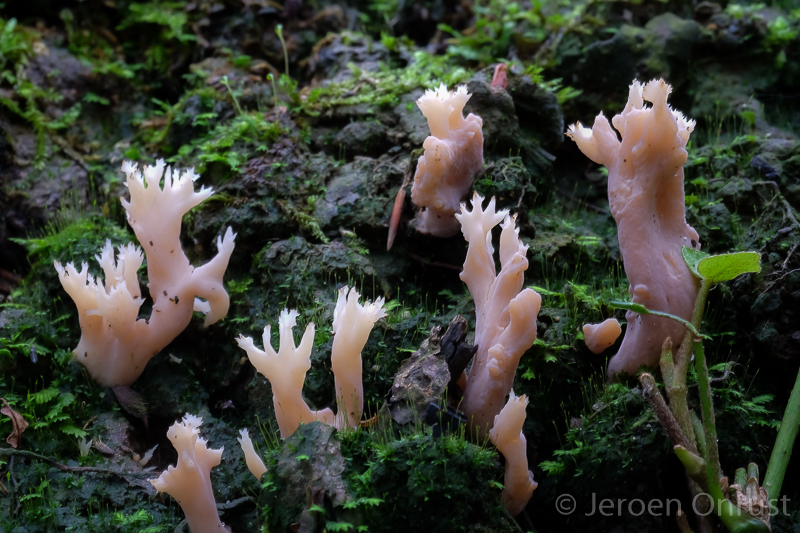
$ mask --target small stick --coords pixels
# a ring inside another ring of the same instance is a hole
[[[72,467],[61,463],[52,458],[47,457],[36,453],[24,450],[16,450],[12,448],[0,448],[0,455],[5,454],[12,454],[11,463],[13,466],[13,456],[17,455],[30,457],[50,463],[61,471],[75,473],[83,473],[87,472],[100,473],[111,475],[115,475],[127,481],[126,476],[152,476],[152,472],[129,472],[125,473],[99,467]],[[12,480],[17,483],[12,474]]]
[[[653,408],[660,423],[668,435],[674,446],[682,446],[696,454],[698,453],[695,447],[684,434],[662,396],[655,383],[653,376],[648,373],[642,373],[639,379],[643,389],[643,393],[648,402]]]
[[[413,161],[416,150],[411,152],[409,163],[404,175],[403,183],[397,193],[394,204],[390,221],[387,242],[387,252],[391,249],[397,233],[402,212],[404,201],[406,194],[406,188],[410,185],[413,178],[413,172],[414,166]]]
[[[773,181],[768,181],[758,181],[751,183],[754,185],[765,185],[773,187],[781,203],[786,211],[786,216],[795,227],[800,228],[800,223],[795,216],[792,208],[788,201],[784,198],[777,183]]]
[[[678,510],[676,516],[676,521],[681,532],[682,533],[694,533],[689,524],[686,514],[682,510]]]

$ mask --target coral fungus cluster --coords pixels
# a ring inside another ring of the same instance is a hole
[[[104,271],[105,281],[95,279],[88,272],[88,266],[85,262],[79,272],[71,262],[64,267],[56,261],[55,265],[61,284],[77,305],[82,334],[74,355],[96,381],[105,386],[130,385],[141,375],[147,362],[175,338],[190,322],[194,310],[205,314],[205,325],[214,324],[228,313],[229,299],[221,280],[234,247],[235,235],[229,227],[224,236],[217,240],[218,254],[208,263],[198,268],[192,267],[179,242],[182,216],[209,197],[213,191],[205,187],[196,193],[192,183],[200,177],[191,170],[181,171],[167,167],[162,159],[155,166],[146,166],[140,171],[136,164],[127,161],[122,167],[131,199],[121,201],[127,213],[127,220],[144,248],[147,259],[148,287],[153,303],[149,319],[138,318],[139,309],[143,302],[137,272],[143,261],[142,250],[131,245],[121,246],[115,263],[112,245],[108,241],[97,259]]]
[[[488,436],[507,460],[502,502],[513,516],[522,512],[537,485],[528,469],[525,437],[522,430],[528,399],[511,390],[519,360],[536,339],[541,296],[531,288],[523,288],[528,248],[520,239],[515,216],[496,208],[495,197],[483,208],[484,199],[476,191],[469,207],[462,201],[483,163],[481,119],[474,115],[462,116],[469,95],[463,86],[449,93],[444,85],[417,100],[430,128],[412,187],[412,200],[420,207],[415,224],[418,230],[441,237],[453,235],[460,228],[468,246],[461,276],[475,302],[475,354],[468,372],[450,379],[459,386],[460,405],[474,437]],[[225,316],[229,304],[221,279],[233,249],[235,236],[229,228],[217,243],[220,253],[205,266],[194,269],[180,247],[180,217],[211,195],[211,189],[193,190],[194,172],[172,170],[160,162],[141,171],[130,162],[123,165],[132,200],[122,202],[130,224],[145,249],[153,310],[148,321],[137,317],[143,300],[136,273],[144,259],[142,251],[130,244],[120,248],[116,262],[109,242],[97,258],[105,273],[105,282],[91,278],[85,263],[79,273],[72,264],[56,266],[61,282],[79,309],[82,337],[74,355],[101,385],[130,385],[142,372],[146,363],[189,324],[193,310],[205,313],[207,326]],[[609,168],[608,200],[618,227],[620,247],[634,303],[689,319],[697,292],[697,283],[680,255],[682,246],[698,249],[698,234],[685,222],[682,166],[687,157],[685,146],[694,124],[667,106],[670,85],[659,79],[643,86],[634,80],[626,108],[612,120],[616,132],[601,113],[590,130],[577,124],[567,132],[586,155]],[[263,329],[263,349],[257,348],[252,338],[240,335],[236,340],[258,372],[269,380],[281,437],[291,437],[301,425],[319,421],[344,431],[361,427],[364,408],[361,353],[376,322],[386,315],[383,298],[361,304],[356,289],[340,288],[333,314],[330,366],[334,376],[336,408],[311,409],[302,393],[314,342],[315,324],[308,323],[298,345],[292,333],[300,313],[284,309],[278,318],[278,349],[273,348],[270,324]],[[152,482],[156,488],[177,498],[194,533],[224,529],[215,510],[209,472],[220,460],[222,450],[209,450],[198,435],[201,419],[188,414],[167,433],[179,453],[178,463]],[[666,338],[679,344],[685,328],[671,320],[628,312],[627,333],[608,370],[611,378],[620,372],[635,373],[641,365],[654,365]],[[612,345],[622,330],[614,318],[597,325],[585,325],[586,345],[597,354]],[[245,429],[239,439],[249,471],[259,479],[267,470]],[[492,242],[492,229],[500,224],[498,272]]]
[[[509,394],[520,358],[536,339],[536,319],[541,303],[541,296],[531,288],[522,289],[528,262],[526,258],[527,247],[519,239],[514,217],[510,216],[507,210],[495,211],[495,198],[489,201],[486,210],[482,208],[483,199],[476,193],[472,200],[473,209],[469,211],[463,203],[460,215],[456,215],[469,246],[461,277],[466,284],[475,303],[476,312],[475,343],[478,348],[464,388],[464,400],[461,407],[478,433],[485,434],[505,404],[505,398]],[[501,269],[497,274],[490,231],[502,221],[499,254]]]
[[[308,324],[299,345],[295,346],[292,331],[296,323],[298,311],[283,309],[279,319],[279,348],[276,353],[271,344],[271,325],[265,326],[263,337],[264,350],[257,349],[251,337],[240,336],[237,341],[257,370],[269,380],[272,386],[274,406],[281,434],[285,438],[293,434],[300,424],[318,420],[341,429],[358,427],[363,411],[363,393],[361,353],[371,330],[376,321],[385,316],[382,297],[372,303],[360,304],[358,291],[344,287],[339,292],[334,314],[332,331],[334,335],[331,359],[332,368],[335,378],[336,399],[338,407],[336,415],[329,408],[317,411],[312,410],[306,403],[301,394],[305,376],[311,365],[310,358],[314,336],[315,326],[313,322]]]

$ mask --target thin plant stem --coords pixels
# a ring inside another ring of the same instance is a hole
[[[276,117],[276,125],[279,121],[279,114],[277,94],[274,76],[272,73],[269,73],[267,77],[270,79],[272,87],[273,95],[273,104]]]
[[[662,358],[662,372],[665,376],[666,391],[669,399],[669,406],[679,426],[686,437],[693,445],[697,445],[696,436],[691,421],[688,405],[687,395],[686,376],[693,346],[693,335],[691,331],[687,331],[682,343],[673,360],[666,352]],[[701,325],[708,293],[713,284],[703,279],[695,303],[691,319],[694,329],[698,331]]]
[[[720,470],[716,426],[707,367],[703,345],[701,341],[694,341],[695,367],[698,379],[699,394],[701,405],[706,444],[706,470],[709,493],[716,500],[723,500],[723,495],[720,483]]]
[[[672,360],[670,347],[666,343],[660,364],[665,371],[665,380],[670,401],[670,410],[675,414],[674,430],[682,433],[690,441],[694,440],[697,448],[704,456],[707,486],[707,493],[711,499],[714,510],[728,530],[735,533],[746,532],[769,533],[769,527],[758,518],[745,514],[732,502],[725,497],[720,483],[721,473],[714,410],[707,364],[701,335],[697,333],[700,327],[708,293],[713,283],[703,278],[694,308],[691,323],[675,361]],[[692,419],[686,400],[686,373],[692,352],[695,357],[695,368],[697,375],[702,414],[702,427],[693,428]],[[708,530],[707,514],[700,517],[701,531]],[[690,487],[695,495],[700,487],[694,485],[690,476]],[[687,456],[688,449],[675,450]],[[796,387],[798,391],[797,401],[800,406],[800,387]],[[794,437],[788,443],[790,450]],[[705,446],[700,445],[705,439]],[[796,428],[792,435],[796,435]],[[689,434],[697,438],[692,439]]]
[[[278,24],[275,29],[275,31],[282,45],[284,54],[285,66],[285,75],[289,78],[289,63],[288,52],[285,40],[282,31],[283,29],[282,24]]]
[[[691,319],[691,323],[697,331],[700,329],[707,299],[708,294],[714,283],[704,279],[701,283],[695,303]],[[682,380],[685,387],[685,378],[691,357],[691,349],[693,346],[692,331],[687,331],[685,338],[675,362],[678,373]]]
[[[669,407],[687,440],[694,445],[702,456],[706,458],[705,440],[701,425],[695,426],[692,422],[692,414],[688,406],[688,392],[686,384],[686,376],[692,352],[694,335],[688,328],[683,340],[673,359],[672,350],[665,351],[662,357],[662,373],[665,377],[665,386],[667,395],[669,399]],[[700,507],[697,517],[700,533],[708,533],[714,529],[710,516],[710,510],[706,505],[706,499],[698,496],[707,492],[705,480],[693,478],[687,471],[688,483],[691,492]],[[695,303],[691,319],[692,324],[696,331],[700,329],[705,308],[707,296],[712,284],[702,280]]]
[[[763,483],[763,487],[767,490],[769,501],[776,500],[779,495],[793,447],[800,425],[800,370],[790,396],[771,455]]]
[[[736,505],[724,496],[720,482],[721,477],[715,420],[707,365],[702,341],[698,338],[694,343],[695,367],[698,377],[698,385],[703,417],[703,424],[706,442],[706,451],[705,455],[708,492],[712,499],[715,512],[730,532],[759,532],[768,533],[771,529],[759,519],[742,512]]]
[[[235,105],[240,116],[244,114],[234,93],[229,83],[227,76],[222,76],[221,82],[227,89]]]

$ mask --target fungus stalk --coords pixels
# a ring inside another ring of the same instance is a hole
[[[449,91],[443,83],[438,89],[426,91],[416,102],[428,122],[431,134],[423,143],[424,153],[419,159],[411,192],[412,202],[422,208],[414,221],[418,231],[440,237],[450,237],[458,232],[459,226],[454,216],[471,187],[475,176],[483,168],[483,139],[481,118],[473,114],[463,117],[463,109],[470,96],[463,85],[455,91]]]
[[[157,491],[169,494],[178,502],[185,514],[192,533],[217,533],[230,531],[219,519],[210,478],[211,469],[220,464],[223,449],[214,450],[206,448],[207,441],[198,436],[202,418],[187,413],[181,422],[176,422],[168,429],[167,436],[178,452],[178,461],[176,466],[170,466],[155,480],[150,480]]]
[[[612,215],[617,223],[619,243],[633,301],[651,310],[664,312],[690,320],[700,284],[682,259],[682,246],[699,249],[698,233],[686,223],[682,167],[687,158],[686,143],[696,123],[666,105],[671,87],[662,80],[654,80],[643,86],[636,80],[630,87],[628,103],[622,112],[612,119],[614,130],[602,113],[597,116],[591,129],[582,127],[580,123],[569,127],[567,134],[589,158],[609,169],[608,196]],[[608,375],[613,378],[622,371],[634,375],[642,365],[654,366],[658,364],[663,343],[667,337],[677,346],[684,337],[685,327],[669,319],[650,315],[645,316],[629,311],[626,315],[628,326],[619,351],[609,362]],[[644,100],[652,102],[652,107],[644,107]]]

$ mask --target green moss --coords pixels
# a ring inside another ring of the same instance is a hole
[[[197,37],[192,33],[186,31],[189,21],[185,8],[187,3],[183,2],[154,1],[154,2],[139,3],[133,2],[127,5],[122,23],[115,29],[124,30],[134,27],[138,29],[144,26],[154,26],[160,29],[144,49],[145,62],[148,68],[155,71],[166,71],[170,65],[170,56],[174,53],[173,44],[184,45],[196,41]]]
[[[583,396],[588,408],[581,417],[569,419],[565,445],[539,465],[548,475],[538,492],[542,506],[547,506],[551,499],[562,493],[585,495],[595,493],[597,501],[606,498],[616,498],[634,491],[646,501],[651,497],[656,497],[660,489],[647,482],[653,473],[666,466],[669,459],[667,439],[639,389],[620,384],[603,386],[601,377],[594,386],[590,383],[583,386]],[[590,498],[581,498],[574,516],[590,521],[596,527],[603,527],[596,522],[603,517],[582,518],[590,511]],[[629,525],[636,521],[636,517],[624,517]]]
[[[56,118],[50,116],[43,110],[50,104],[57,103],[63,100],[63,96],[52,88],[43,88],[28,79],[25,68],[34,56],[34,45],[42,45],[38,32],[18,25],[16,19],[5,20],[0,17],[0,84],[11,87],[11,95],[6,93],[0,96],[0,104],[32,125],[36,133],[37,139],[33,164],[39,169],[44,168],[45,142],[49,133],[64,129],[76,120],[81,111],[81,103],[76,103]]]
[[[241,89],[232,89],[230,83],[224,91],[207,86],[204,74],[197,71],[190,86],[173,105],[153,97],[153,102],[157,107],[139,115],[135,121],[142,127],[133,146],[125,155],[133,159],[147,158],[143,155],[154,149],[167,156],[167,161],[182,167],[194,167],[196,171],[203,172],[210,166],[219,167],[228,175],[242,171],[242,166],[257,155],[265,153],[279,135],[289,133],[289,128],[278,119],[268,120],[260,107],[256,110],[241,106],[239,100],[242,95]],[[229,113],[232,105],[236,113]]]
[[[564,4],[552,2],[535,2],[528,8],[512,0],[492,0],[486,4],[475,6],[474,24],[465,31],[459,31],[445,24],[439,24],[439,30],[451,35],[447,52],[452,61],[486,66],[506,59],[513,45],[516,56],[526,60],[533,59],[540,65],[551,64],[554,53],[564,35],[588,33],[595,27],[604,24],[603,15],[606,10],[602,3],[591,0],[580,0]],[[560,38],[553,39],[554,34]]]
[[[274,141],[282,130],[278,123],[266,120],[262,113],[248,113],[236,117],[228,124],[217,126],[205,136],[189,145],[185,145],[179,149],[178,155],[191,161],[191,156],[196,153],[200,163],[197,170],[201,170],[211,163],[218,162],[225,164],[234,172],[238,171],[243,163],[256,151],[267,151],[269,141]]]
[[[434,56],[422,51],[415,51],[409,64],[403,68],[389,68],[375,72],[364,72],[354,67],[354,75],[346,81],[331,84],[325,87],[313,89],[303,96],[302,110],[313,115],[329,108],[365,104],[377,108],[395,106],[400,102],[400,97],[418,88],[430,88],[442,81],[449,86],[468,80],[470,73],[463,68],[450,68],[446,57]]]
[[[19,499],[21,507],[15,511],[4,505],[0,514],[0,527],[10,531],[28,532],[61,529],[91,533],[114,531],[125,533],[165,533],[174,529],[181,520],[174,513],[174,507],[151,501],[134,502],[124,494],[130,492],[128,484],[115,478],[96,474],[79,474],[64,472],[54,472],[50,465],[33,460],[29,469],[17,469],[15,475],[19,484],[13,494]],[[118,506],[124,502],[132,510],[120,510]]]
[[[301,228],[320,241],[327,245],[330,241],[326,235],[322,231],[317,220],[312,216],[288,202],[277,202],[283,209],[291,220],[294,220]],[[313,209],[313,205],[309,207]]]
[[[93,73],[103,76],[110,75],[126,80],[131,80],[127,83],[135,83],[135,72],[142,66],[138,64],[130,65],[126,63],[124,55],[109,42],[107,38],[100,35],[97,31],[97,27],[84,27],[80,25],[82,21],[77,21],[72,10],[65,8],[59,14],[67,33],[68,51],[83,62],[92,66]]]
[[[434,531],[516,531],[515,527],[503,509],[499,499],[500,485],[497,480],[500,474],[494,450],[469,443],[463,435],[434,437],[428,432],[415,432],[396,438],[382,432],[363,430],[333,435],[331,429],[318,423],[304,425],[279,448],[267,452],[268,470],[262,479],[261,503],[270,528],[281,530],[298,519],[307,523],[327,523],[328,530],[333,530],[331,524],[350,524],[353,529],[366,526],[368,532],[393,532],[399,522],[415,530]],[[311,496],[301,490],[314,472],[316,492]]]
[[[733,250],[757,249],[763,247],[777,230],[787,226],[792,201],[796,204],[793,186],[792,159],[798,151],[797,143],[789,141],[774,141],[754,135],[740,135],[730,140],[720,133],[715,143],[691,149],[686,168],[686,188],[687,220],[700,233],[700,242],[712,252],[723,252]],[[785,164],[789,172],[782,171]]]
[[[409,524],[413,529],[431,531],[473,531],[482,526],[492,531],[512,531],[516,528],[511,524],[499,503],[498,470],[495,463],[496,451],[469,443],[461,436],[434,437],[426,433],[408,435],[398,441],[373,444],[367,459],[368,473],[373,495],[383,500],[379,506],[368,509],[370,530],[378,532],[394,531],[394,523]]]
[[[71,212],[63,212],[60,219],[51,224],[39,238],[17,239],[18,243],[23,245],[27,249],[29,256],[33,261],[33,269],[53,270],[52,266],[54,261],[62,263],[72,262],[78,265],[84,262],[95,263],[94,258],[100,251],[106,240],[110,240],[113,245],[117,246],[136,240],[133,235],[102,215],[92,215],[76,218]],[[99,273],[99,267],[95,267],[94,271]],[[44,274],[37,271],[38,276]]]

